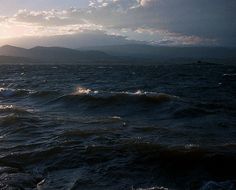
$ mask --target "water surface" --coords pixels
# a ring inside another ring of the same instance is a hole
[[[53,66],[27,65],[0,65],[0,189],[86,189],[145,189],[153,187],[171,189],[235,189],[236,167],[236,67],[228,65],[200,64],[180,65],[136,66],[95,66],[57,65]]]

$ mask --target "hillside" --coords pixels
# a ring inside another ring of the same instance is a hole
[[[0,55],[4,56],[19,57],[23,57],[31,59],[39,60],[42,62],[63,63],[67,63],[88,62],[95,61],[110,60],[113,58],[112,57],[102,52],[94,50],[90,51],[80,51],[72,49],[59,47],[40,47],[40,46],[29,49],[21,48],[7,45],[0,47]]]
[[[2,63],[7,62],[18,63],[18,62],[25,63],[34,62],[47,63],[56,63],[71,64],[75,63],[82,64],[88,64],[92,63],[99,64],[143,64],[172,63],[188,63],[200,61],[206,62],[221,63],[234,63],[236,60],[236,48],[212,47],[178,47],[156,46],[136,44],[131,44],[129,45],[103,46],[99,46],[76,49],[65,48],[61,47],[43,47],[39,46],[29,49],[21,48],[13,46],[7,45],[0,47],[0,56],[2,56],[0,62]]]

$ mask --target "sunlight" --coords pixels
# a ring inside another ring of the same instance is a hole
[[[0,32],[0,39],[6,39],[20,37],[28,35],[28,34],[30,31],[28,27],[24,25],[16,25],[13,23],[4,23],[0,24],[1,29]]]

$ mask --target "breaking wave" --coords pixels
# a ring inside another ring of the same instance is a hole
[[[124,91],[101,91],[93,90],[86,88],[78,87],[76,91],[71,94],[62,96],[53,101],[53,102],[57,101],[70,102],[75,102],[77,101],[87,103],[92,103],[95,105],[100,103],[105,105],[108,104],[113,104],[140,103],[151,103],[158,104],[171,101],[172,100],[177,99],[177,97],[176,96],[163,93],[149,92],[147,92],[139,90],[134,92]]]

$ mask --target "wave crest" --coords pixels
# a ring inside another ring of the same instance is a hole
[[[91,94],[95,94],[99,92],[97,91],[92,91],[91,89],[82,87],[80,86],[78,86],[75,91],[75,92],[71,94],[73,95],[78,95]]]
[[[22,96],[27,95],[33,93],[34,93],[34,91],[26,89],[22,89],[6,88],[0,88],[0,97],[7,97]]]
[[[167,102],[177,98],[176,96],[163,93],[151,92],[144,91],[138,90],[133,92],[127,91],[102,91],[92,90],[88,88],[78,87],[77,87],[75,91],[72,94],[63,96],[63,97],[58,98],[65,100],[65,101],[70,100],[74,101],[75,100],[87,102],[91,102],[112,103],[127,103],[134,102],[138,103],[147,102],[158,103]]]

